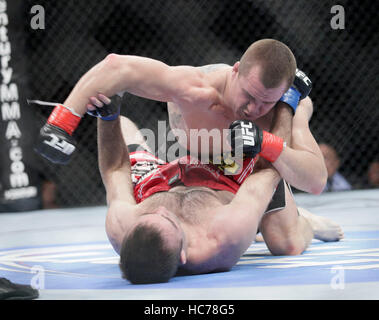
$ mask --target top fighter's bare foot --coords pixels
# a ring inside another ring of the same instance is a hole
[[[344,234],[342,229],[339,225],[328,218],[318,216],[311,213],[303,208],[298,208],[299,214],[307,220],[311,226],[314,234],[314,239],[321,240],[327,242],[334,241],[338,241],[344,238]]]
[[[328,218],[318,216],[311,213],[303,208],[298,208],[299,214],[305,218],[311,226],[314,236],[313,238],[316,239],[327,242],[338,241],[344,238],[344,234],[342,229],[339,225]],[[264,242],[263,236],[259,232],[256,236],[255,242]]]

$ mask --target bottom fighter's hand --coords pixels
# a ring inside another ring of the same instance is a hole
[[[90,100],[91,103],[87,104],[87,114],[92,116],[97,117],[103,120],[108,121],[116,120],[120,114],[121,102],[122,100],[120,96],[116,95],[111,98],[109,98],[102,94],[98,94],[97,97],[91,97]]]

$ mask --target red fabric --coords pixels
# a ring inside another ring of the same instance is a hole
[[[244,159],[243,168],[239,174],[235,175],[224,175],[224,171],[215,165],[209,164],[203,164],[198,160],[190,156],[186,156],[172,162],[158,165],[157,168],[141,177],[134,187],[134,195],[137,203],[141,202],[156,192],[167,191],[176,185],[179,181],[186,186],[202,186],[217,190],[225,190],[234,193],[238,191],[240,185],[252,172],[257,158],[251,159]],[[137,162],[145,159],[144,154],[139,157],[137,152],[131,154],[131,166],[135,165]]]

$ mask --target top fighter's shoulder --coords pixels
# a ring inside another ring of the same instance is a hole
[[[219,70],[231,67],[230,65],[221,63],[217,63],[219,64],[212,64],[196,67],[199,70],[204,73],[210,73],[215,71],[219,71]]]
[[[172,70],[176,72],[181,73],[182,77],[186,81],[176,81],[177,85],[177,92],[175,102],[180,105],[184,101],[191,104],[196,104],[199,106],[206,102],[213,101],[217,100],[218,92],[217,87],[213,78],[207,75],[218,68],[212,67],[215,65],[209,65],[201,67],[185,66],[179,66],[171,67]],[[224,66],[228,67],[227,65]]]

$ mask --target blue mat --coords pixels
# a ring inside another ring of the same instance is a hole
[[[236,266],[229,272],[190,276],[175,277],[169,283],[138,286],[132,286],[136,288],[193,288],[259,286],[277,286],[317,284],[331,284],[336,279],[343,276],[345,283],[358,282],[372,282],[379,281],[379,230],[363,232],[348,232],[342,242],[326,243],[314,241],[306,252],[299,256],[290,257],[280,256],[271,256],[266,246],[262,243],[252,244]],[[89,243],[15,248],[0,250],[0,267],[1,275],[20,283],[38,283],[46,289],[123,289],[131,284],[122,279],[118,267],[118,257],[114,252],[108,242]]]
[[[222,299],[379,299],[379,190],[370,190],[321,195],[317,197],[303,194],[295,196],[298,204],[316,214],[329,217],[341,225],[345,233],[343,241],[326,243],[314,240],[306,251],[300,256],[272,256],[264,243],[253,243],[233,269],[229,272],[200,275],[176,277],[167,283],[135,286],[122,279],[118,266],[118,258],[108,241],[104,227],[106,207],[50,210],[0,215],[0,276],[5,277],[16,283],[31,284],[40,289],[41,299]]]

